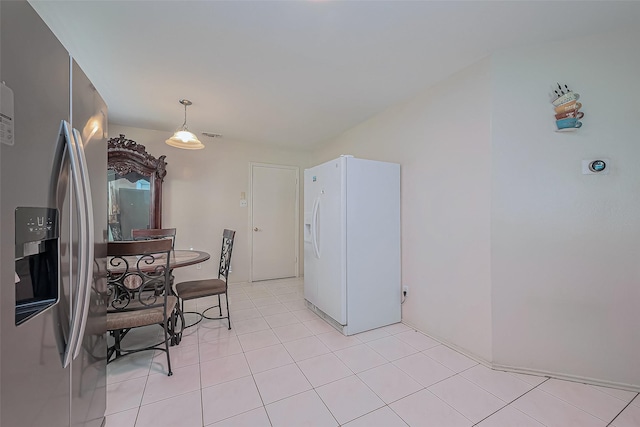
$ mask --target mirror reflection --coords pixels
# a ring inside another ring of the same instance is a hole
[[[149,178],[143,176],[136,172],[131,172],[123,176],[112,170],[108,170],[108,174],[109,240],[113,241],[118,240],[129,240],[132,238],[131,233],[131,229],[150,228],[149,219],[150,197],[150,185]]]
[[[118,137],[108,139],[108,237],[109,241],[132,240],[131,229],[162,228],[162,185],[166,172],[166,164],[164,155],[157,158],[147,153],[145,146],[127,138],[122,133]]]

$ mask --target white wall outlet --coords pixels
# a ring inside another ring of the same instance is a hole
[[[247,207],[248,205],[248,204],[247,200],[243,199],[244,200],[240,200],[240,207]]]
[[[405,297],[408,293],[409,287],[410,286],[406,285],[402,287],[403,291],[403,295],[404,293]]]

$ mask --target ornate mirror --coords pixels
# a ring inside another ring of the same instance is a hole
[[[146,152],[145,146],[125,138],[124,134],[108,140],[108,208],[109,240],[131,240],[131,229],[144,228],[161,228],[162,210],[162,185],[166,172],[165,155],[156,158]]]

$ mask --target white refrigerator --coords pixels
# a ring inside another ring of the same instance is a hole
[[[401,318],[400,197],[400,164],[360,159],[348,155],[305,170],[304,193],[304,293],[307,305],[344,334],[350,335],[399,322]]]

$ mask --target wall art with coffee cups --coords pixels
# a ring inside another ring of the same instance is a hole
[[[553,105],[555,113],[556,127],[556,132],[566,132],[575,131],[582,126],[581,120],[584,116],[584,112],[580,111],[583,103],[578,102],[580,95],[568,88],[567,84],[561,85],[559,82],[554,86],[551,102]]]

